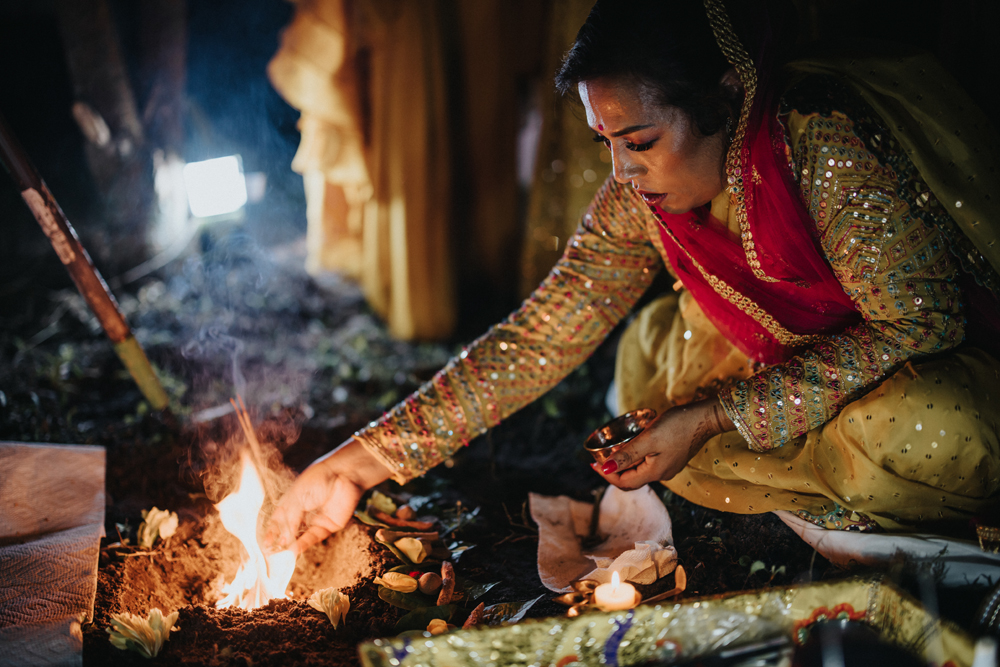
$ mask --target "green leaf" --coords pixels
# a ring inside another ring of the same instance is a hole
[[[458,606],[450,603],[449,605],[419,608],[409,612],[399,619],[395,627],[394,632],[399,633],[411,630],[415,630],[424,631],[432,619],[441,619],[447,621],[451,618]]]
[[[356,510],[353,515],[359,520],[365,524],[380,527],[389,528],[388,524],[379,521],[371,517],[366,511]]]
[[[434,606],[435,599],[418,592],[406,593],[391,590],[383,586],[379,586],[378,594],[381,599],[393,605],[410,611],[421,608]]]
[[[711,538],[711,541],[715,543],[719,543],[722,541],[721,537],[717,536],[715,536]]]
[[[425,496],[413,496],[406,503],[417,512],[432,510],[441,499],[442,495],[439,491],[437,491]]]
[[[448,546],[448,548],[451,553],[453,561],[457,563],[463,554],[477,545],[455,541]]]
[[[458,531],[462,528],[475,522],[480,512],[480,508],[476,507],[470,511],[466,511],[462,510],[457,516],[449,518],[441,516],[440,520],[442,527],[441,536],[443,537]]]
[[[560,418],[561,412],[557,402],[552,398],[547,395],[543,398],[542,403],[545,413],[551,418]]]
[[[455,591],[462,594],[466,600],[473,601],[479,598],[500,583],[498,582],[483,584],[460,577],[456,577]]]
[[[484,609],[482,620],[486,625],[509,625],[514,624],[522,620],[529,609],[537,602],[546,596],[543,594],[534,599],[530,600],[515,602],[501,603],[489,606]]]
[[[752,560],[748,555],[744,555],[739,558],[738,562],[741,567],[747,567],[751,565]]]
[[[765,565],[763,561],[757,560],[750,565],[750,569],[749,574],[752,575],[761,570],[765,569]]]

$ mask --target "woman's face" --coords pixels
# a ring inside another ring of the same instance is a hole
[[[684,213],[709,202],[724,189],[724,170],[726,149],[723,131],[711,136],[703,136],[692,123],[687,114],[675,107],[661,105],[656,102],[654,90],[648,85],[627,79],[613,78],[600,78],[580,82],[578,90],[586,110],[588,124],[611,150],[614,179],[623,184],[630,182],[648,204],[655,205],[670,213]]]

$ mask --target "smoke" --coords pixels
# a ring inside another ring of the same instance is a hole
[[[233,390],[235,396],[247,396],[247,380],[241,370],[240,355],[245,349],[243,341],[227,334],[217,325],[211,325],[204,328],[189,342],[182,349],[183,356],[188,359],[205,360],[227,356],[231,361],[230,367]]]
[[[297,313],[297,294],[302,290],[300,275],[289,276],[287,267],[278,266],[248,235],[238,231],[204,239],[202,256],[190,258],[170,282],[169,291],[184,305],[178,313],[185,330],[180,348],[192,385],[188,401],[196,433],[188,455],[188,471],[201,480],[208,498],[216,503],[233,490],[239,475],[240,452],[248,446],[248,438],[240,426],[230,401],[236,397],[245,401],[251,425],[260,444],[260,471],[269,497],[264,509],[266,513],[293,476],[282,464],[281,452],[298,439],[303,422],[312,414],[307,402],[309,382],[315,369],[308,361],[308,355],[290,353],[293,348],[302,349],[301,345],[291,345],[276,339],[287,318]]]

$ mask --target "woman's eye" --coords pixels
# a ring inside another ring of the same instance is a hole
[[[635,152],[640,152],[645,151],[651,148],[655,142],[655,140],[642,144],[635,144],[626,140],[625,147],[629,150]]]
[[[595,134],[592,140],[596,143],[604,143],[610,149],[610,140],[599,134]]]

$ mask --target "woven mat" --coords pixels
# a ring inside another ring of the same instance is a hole
[[[82,665],[82,635],[80,623],[92,621],[96,586],[100,539],[104,534],[104,505],[105,450],[99,447],[0,442],[0,613],[0,667],[11,665]]]

